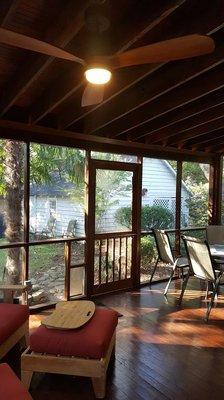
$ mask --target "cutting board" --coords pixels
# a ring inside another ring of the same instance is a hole
[[[82,300],[78,300],[76,301],[64,301],[57,303],[56,307],[53,313],[45,319],[41,323],[47,327],[47,328],[65,330],[75,329],[80,327],[87,323],[91,319],[94,314],[95,310],[95,305],[92,301]]]

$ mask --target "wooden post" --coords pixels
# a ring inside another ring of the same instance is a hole
[[[30,212],[29,208],[30,188],[30,142],[27,142],[25,146],[24,165],[24,241],[26,244],[23,249],[22,260],[22,280],[28,280],[29,270],[29,245],[28,247],[29,239],[29,228]]]
[[[68,302],[70,298],[70,278],[71,260],[71,241],[66,241],[64,245],[65,264],[65,298]]]
[[[222,201],[222,186],[223,164],[223,159],[222,155],[217,154],[214,160],[210,165],[209,176],[209,202],[208,206],[209,218],[209,224],[213,224],[217,225],[221,224],[221,217],[222,209],[221,211]]]
[[[141,205],[142,195],[141,197],[142,189],[142,157],[138,157],[138,164],[136,164],[136,168],[134,172],[133,187],[133,217],[132,230],[135,235],[132,242],[132,268],[133,286],[137,289],[140,285],[140,276],[141,254]]]
[[[182,161],[177,161],[177,165],[176,184],[176,201],[175,220],[175,227],[176,231],[175,236],[175,249],[176,255],[179,255],[180,253],[180,239],[181,219],[181,198],[182,178]]]
[[[94,256],[95,242],[94,238],[95,224],[95,201],[96,179],[96,172],[92,164],[91,155],[90,151],[86,151],[85,170],[85,219],[86,241],[86,294],[88,298],[93,294],[94,278]]]

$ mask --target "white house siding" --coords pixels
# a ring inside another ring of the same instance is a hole
[[[146,195],[142,196],[142,205],[161,205],[167,208],[172,212],[175,213],[176,199],[176,173],[167,161],[159,159],[149,158],[143,158],[143,166],[142,187],[147,189]],[[187,222],[188,218],[188,209],[186,205],[186,200],[189,196],[189,192],[183,182],[182,187],[181,197],[182,201],[182,219]]]
[[[96,231],[100,233],[101,232],[127,231],[129,229],[125,228],[127,227],[121,226],[115,221],[115,214],[117,210],[119,208],[132,205],[132,191],[127,191],[122,197],[121,195],[113,198],[113,201],[116,201],[117,203],[110,207],[110,208],[106,214],[101,219],[100,224],[96,225]],[[127,183],[129,183],[129,178]]]
[[[53,198],[37,196],[30,196],[30,230],[34,232],[41,232],[45,228],[50,217],[50,212],[54,215],[56,219],[56,223],[55,232],[56,236],[62,236],[66,232],[68,225],[69,221],[74,219],[77,220],[77,224],[76,235],[84,235],[84,212],[80,205],[75,204],[68,198]],[[56,199],[56,210],[50,209],[50,201]]]

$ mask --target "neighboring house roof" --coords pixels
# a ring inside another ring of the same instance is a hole
[[[60,177],[59,175],[55,175],[52,179],[52,182],[51,182],[44,184],[31,184],[30,187],[30,195],[33,196],[37,196],[56,197],[69,197],[74,189],[75,188],[75,184],[71,182],[67,182]]]

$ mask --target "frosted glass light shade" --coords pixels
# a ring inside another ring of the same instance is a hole
[[[87,81],[93,84],[103,84],[107,83],[111,79],[111,75],[112,75],[110,71],[106,69],[102,68],[92,68],[87,70],[86,69],[85,76],[87,80]]]

